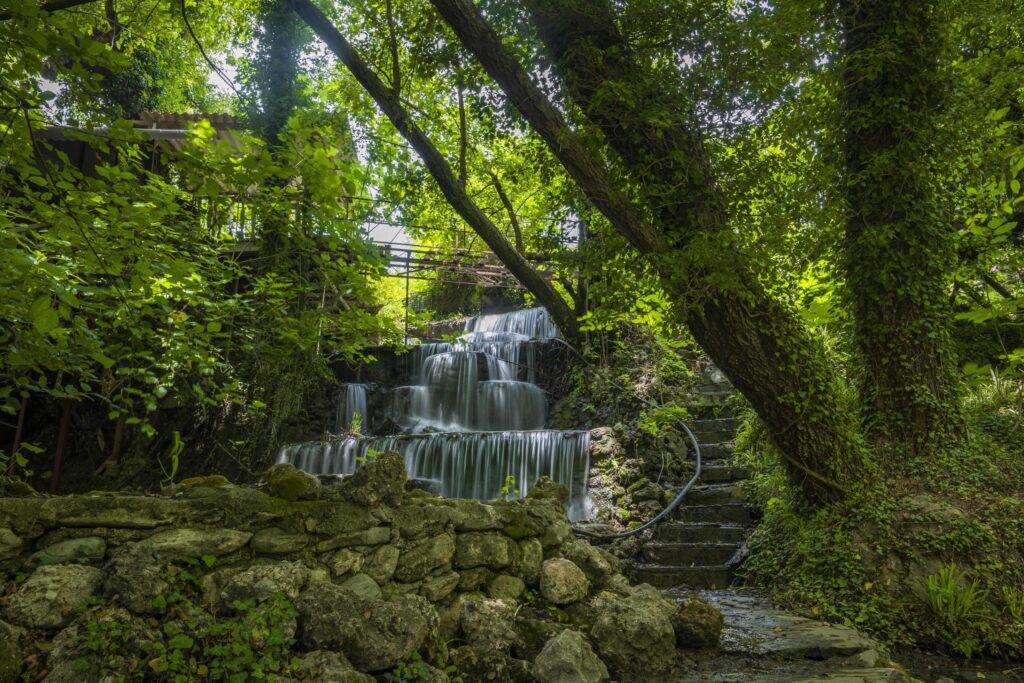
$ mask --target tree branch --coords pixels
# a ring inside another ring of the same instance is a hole
[[[49,2],[44,2],[39,8],[42,12],[49,13],[72,8],[82,5],[99,1],[97,0],[52,0]],[[15,16],[12,11],[0,13],[0,21],[10,20]]]
[[[505,191],[495,171],[489,169],[489,174],[495,189],[503,206],[508,214],[510,223],[513,229],[515,237],[515,245],[518,252],[524,253],[523,233],[514,207]]]
[[[323,13],[308,0],[287,0],[292,9],[304,20],[347,68],[422,159],[450,204],[484,241],[509,270],[537,299],[548,311],[565,336],[573,339],[578,333],[578,324],[571,308],[552,285],[511,245],[498,228],[469,197],[448,163],[425,134],[412,119],[394,92],[386,86]]]

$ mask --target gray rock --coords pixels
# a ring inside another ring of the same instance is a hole
[[[102,572],[94,567],[68,564],[43,566],[38,568],[18,589],[9,599],[5,616],[15,623],[26,627],[49,629],[62,627],[69,623],[77,610],[85,605],[101,584]]]
[[[508,566],[512,562],[511,540],[497,533],[475,532],[470,532],[457,535],[454,565],[460,569],[468,569],[483,566],[498,570]]]
[[[15,558],[22,552],[23,546],[23,540],[9,528],[4,527],[0,527],[0,560],[6,560]]]
[[[70,539],[52,544],[32,555],[31,562],[43,565],[70,563],[96,563],[102,561],[106,553],[106,540],[93,536]]]
[[[19,641],[21,634],[21,630],[5,622],[0,621],[0,683],[13,683],[17,680],[22,668],[22,656]]]
[[[602,683],[609,679],[608,669],[593,651],[585,636],[577,631],[565,630],[549,640],[534,662],[533,673],[540,683]]]
[[[443,534],[423,540],[406,549],[399,558],[394,575],[395,580],[405,582],[415,582],[423,579],[436,569],[449,565],[455,552],[455,540],[449,534]]]
[[[467,642],[506,652],[512,644],[518,641],[518,635],[513,626],[516,607],[515,601],[495,599],[467,601],[462,607],[460,620],[462,631]]]
[[[251,547],[256,554],[279,555],[290,554],[300,551],[308,545],[309,538],[306,534],[288,532],[276,527],[257,530],[251,540]]]
[[[376,507],[385,504],[395,504],[403,497],[407,474],[402,456],[395,452],[388,452],[379,457],[376,461],[367,463],[358,468],[355,473],[344,482],[341,487],[343,495],[347,500],[363,506]]]
[[[334,555],[328,563],[331,571],[334,576],[341,576],[352,573],[357,573],[361,570],[364,560],[364,556],[360,553],[354,550],[347,548],[342,548]]]
[[[661,674],[671,669],[675,655],[675,636],[669,616],[666,611],[653,608],[652,602],[639,595],[631,595],[625,598],[603,594],[589,603],[590,638],[597,648],[601,658],[612,671],[618,674]]]
[[[301,679],[318,683],[375,683],[375,679],[371,676],[356,671],[342,653],[319,650],[306,653],[296,673]]]
[[[539,540],[535,538],[529,538],[519,541],[519,553],[518,561],[512,569],[529,585],[534,586],[539,582],[540,568],[543,562],[543,548]]]
[[[107,596],[116,597],[120,604],[132,612],[138,614],[161,614],[164,609],[160,604],[161,599],[165,597],[169,590],[169,585],[164,574],[164,566],[149,553],[139,551],[137,545],[119,548],[113,552],[108,564],[104,589]]]
[[[583,571],[571,561],[563,558],[556,558],[545,561],[542,565],[540,572],[540,590],[545,599],[556,605],[566,605],[585,599],[589,589],[589,582]]]
[[[252,533],[230,529],[210,529],[178,528],[157,533],[139,542],[134,549],[138,552],[146,552],[159,559],[166,560],[199,559],[205,556],[221,556],[235,551],[246,545],[252,537]]]
[[[309,570],[299,562],[287,562],[283,561],[251,566],[230,576],[225,582],[220,592],[220,599],[227,605],[231,605],[234,601],[254,599],[259,602],[267,600],[280,592],[292,600],[296,599],[303,588],[307,585]]]
[[[356,595],[367,600],[378,600],[382,598],[382,592],[380,587],[372,578],[365,574],[360,573],[354,575],[339,583],[339,587]]]
[[[400,550],[395,545],[385,545],[379,547],[374,553],[366,558],[363,563],[362,572],[372,577],[380,586],[390,581],[396,570],[400,557]]]
[[[590,437],[590,455],[592,463],[597,463],[609,458],[620,458],[625,455],[625,450],[617,438],[614,431],[611,427],[601,427],[591,430]]]
[[[461,576],[457,573],[450,570],[431,577],[423,581],[419,591],[421,595],[431,602],[437,602],[443,600],[451,594],[455,590],[459,583]]]
[[[391,539],[391,530],[386,527],[373,527],[368,529],[340,534],[332,538],[317,543],[316,548],[317,552],[325,552],[339,548],[355,546],[376,546],[388,543]]]
[[[463,570],[460,572],[459,591],[468,592],[482,590],[494,577],[496,573],[485,567],[479,567],[471,569]]]
[[[611,553],[593,546],[585,540],[575,539],[562,544],[560,550],[561,556],[573,562],[584,572],[593,588],[598,589],[605,587],[614,575],[621,573],[621,566],[619,560]]]
[[[497,574],[491,581],[487,587],[487,594],[489,598],[515,600],[522,594],[525,589],[525,582],[518,577],[505,574]]]
[[[392,524],[399,532],[401,538],[408,540],[416,540],[443,533],[451,524],[455,512],[452,508],[422,501],[410,501],[405,504],[390,511],[390,517]]]
[[[693,599],[680,601],[671,619],[677,643],[680,647],[695,648],[702,648],[713,647],[718,644],[724,625],[724,620],[720,611],[700,600]]]
[[[264,475],[270,494],[288,501],[309,500],[316,499],[321,495],[322,487],[321,482],[314,476],[296,468],[292,465],[287,463],[278,463],[269,468]]]

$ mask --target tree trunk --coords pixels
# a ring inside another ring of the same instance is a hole
[[[422,130],[418,127],[392,90],[388,89],[334,26],[309,0],[287,0],[296,13],[305,21],[349,70],[420,157],[450,204],[481,238],[523,286],[534,295],[566,337],[572,339],[578,335],[579,327],[575,314],[563,297],[515,248],[505,237],[500,230],[470,198],[448,163]]]
[[[845,58],[842,75],[847,215],[844,251],[848,293],[853,309],[855,339],[864,368],[861,390],[865,421],[869,435],[879,444],[896,446],[910,456],[927,455],[933,448],[963,434],[959,406],[959,380],[949,340],[950,316],[948,294],[956,253],[955,226],[942,202],[931,151],[940,133],[935,123],[943,102],[943,89],[938,70],[942,29],[935,3],[885,0],[840,0]]]
[[[792,310],[767,295],[728,238],[725,209],[700,136],[679,111],[685,98],[665,87],[666,79],[641,68],[632,58],[603,0],[558,0],[529,2],[537,28],[577,105],[602,130],[608,142],[632,174],[653,219],[653,225],[615,189],[601,165],[586,153],[558,112],[547,101],[468,0],[433,0],[434,4],[592,200],[620,232],[651,259],[667,292],[676,297],[677,310],[704,349],[753,405],[785,458],[790,476],[811,503],[823,504],[842,497],[842,483],[859,475],[865,465],[854,422],[834,391],[835,377],[819,344],[807,333]]]

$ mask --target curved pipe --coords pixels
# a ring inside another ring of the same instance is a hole
[[[575,528],[576,535],[596,540],[612,540],[634,536],[658,524],[674,511],[682,502],[686,495],[699,479],[702,471],[702,457],[699,443],[692,431],[682,420],[676,420],[677,424],[682,427],[695,449],[695,471],[692,477],[669,504],[657,515],[647,522],[636,528],[613,534],[599,534]],[[596,366],[573,346],[562,338],[553,339],[562,344],[580,359],[590,367]],[[657,403],[633,395],[635,399],[649,407],[660,408]],[[624,386],[610,379],[604,379],[617,388],[629,392]]]

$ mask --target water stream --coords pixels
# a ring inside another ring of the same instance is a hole
[[[413,382],[390,389],[386,410],[388,419],[401,433],[377,436],[348,434],[335,439],[294,444],[284,447],[277,459],[316,474],[351,474],[361,464],[386,451],[396,451],[403,455],[410,477],[428,482],[436,492],[446,496],[487,500],[525,495],[542,474],[570,488],[568,512],[572,520],[588,517],[587,474],[589,467],[589,432],[546,430],[547,398],[537,383],[536,341],[560,336],[544,309],[530,309],[501,314],[479,316],[468,321],[461,337],[451,342],[421,344],[415,349]],[[368,425],[366,385],[348,384],[338,393],[337,430],[346,433],[354,425]]]

